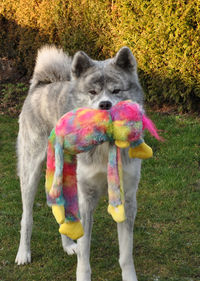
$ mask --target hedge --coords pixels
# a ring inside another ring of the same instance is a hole
[[[139,68],[140,79],[145,90],[147,100],[150,104],[161,105],[166,102],[175,105],[181,110],[200,109],[200,91],[200,0],[133,0],[76,0],[2,0],[0,7],[0,51],[3,56],[14,58],[20,67],[20,71],[26,71],[28,76],[32,74],[36,51],[43,43],[53,43],[62,47],[70,54],[82,49],[95,59],[103,59],[114,55],[122,46],[126,45],[130,47],[137,59]]]

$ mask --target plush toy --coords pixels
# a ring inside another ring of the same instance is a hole
[[[83,228],[81,223],[78,205],[77,186],[76,172],[77,164],[77,154],[88,151],[105,142],[109,142],[108,169],[108,192],[109,200],[108,211],[116,222],[123,222],[125,218],[122,172],[122,164],[120,152],[120,148],[125,148],[130,146],[129,151],[129,157],[145,159],[152,157],[152,150],[144,141],[142,137],[143,130],[147,129],[155,138],[160,139],[155,126],[151,120],[147,118],[142,109],[137,103],[128,100],[122,101],[113,106],[109,111],[86,108],[79,108],[69,112],[62,117],[52,131],[48,140],[46,183],[47,204],[51,207],[56,220],[60,225],[59,232],[66,235],[74,240],[80,238],[83,234]]]

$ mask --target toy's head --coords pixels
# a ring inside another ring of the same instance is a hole
[[[125,101],[121,101],[111,108],[110,112],[113,123],[113,137],[115,140],[116,145],[122,148],[128,147],[132,141],[133,142],[138,141],[142,136],[143,130],[146,129],[155,137],[160,140],[160,138],[157,133],[156,127],[150,119],[146,117],[141,106],[137,103],[133,102],[130,99]]]
[[[138,104],[131,101],[121,101],[111,108],[110,112],[113,123],[113,137],[116,141],[116,144],[120,146],[121,147],[125,147],[129,146],[129,143],[137,140],[141,137],[143,129],[142,116],[142,110],[140,106]]]

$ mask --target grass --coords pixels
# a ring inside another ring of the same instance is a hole
[[[199,241],[200,233],[200,221],[199,217],[200,209],[200,125],[198,117],[183,115],[168,115],[160,113],[149,114],[162,131],[165,142],[158,142],[147,134],[146,141],[154,149],[154,158],[143,162],[142,177],[137,195],[138,203],[138,212],[135,225],[134,236],[134,255],[135,265],[139,281],[195,281],[200,280],[200,245]],[[65,280],[75,280],[76,262],[76,256],[69,257],[63,252],[57,226],[45,201],[44,182],[44,177],[42,177],[34,207],[34,223],[31,248],[32,252],[32,264],[18,267],[14,262],[18,247],[20,233],[21,201],[18,179],[16,175],[16,167],[15,144],[18,128],[17,119],[6,115],[0,115],[0,206],[0,281]],[[102,198],[95,213],[91,252],[92,280],[103,281],[121,281],[121,274],[118,262],[118,248],[116,228],[115,224],[106,212],[107,198]]]

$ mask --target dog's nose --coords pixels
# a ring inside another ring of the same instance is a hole
[[[108,110],[112,107],[112,103],[109,101],[102,101],[101,103],[100,101],[99,108],[103,110]]]

